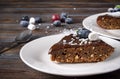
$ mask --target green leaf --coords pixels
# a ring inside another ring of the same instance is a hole
[[[119,8],[120,10],[120,5],[116,5],[115,8]]]

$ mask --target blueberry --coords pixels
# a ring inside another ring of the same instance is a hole
[[[90,32],[90,31],[84,28],[80,28],[82,29],[78,29],[77,33],[77,37],[78,36],[81,38],[88,38],[88,36]]]
[[[120,9],[117,9],[117,11],[120,11]]]
[[[27,16],[23,16],[21,20],[28,21],[29,21],[29,17]]]
[[[54,26],[60,26],[61,25],[61,21],[59,20],[55,20],[53,23]]]
[[[61,17],[61,22],[65,22],[66,17],[62,16],[64,17]]]
[[[22,20],[21,22],[20,20],[20,25],[24,27],[27,27],[29,23],[30,22],[26,21]]]
[[[115,12],[120,11],[120,8],[114,8],[114,10]]]
[[[114,8],[114,12],[117,12],[119,9],[120,8]]]
[[[61,22],[65,22],[65,20],[67,17],[67,13],[61,13],[60,18],[61,18]]]
[[[35,20],[36,25],[37,24],[42,22],[42,19],[40,17],[36,17]]]
[[[63,17],[67,18],[67,13],[61,13],[60,17]]]
[[[65,21],[65,23],[70,24],[74,23],[73,22],[73,19],[71,18],[66,18]]]

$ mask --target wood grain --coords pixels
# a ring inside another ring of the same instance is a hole
[[[83,19],[93,14],[104,12],[106,12],[109,7],[113,7],[117,4],[120,4],[120,1],[118,0],[73,0],[60,0],[58,3],[58,0],[0,0],[0,47],[10,44],[18,34],[27,29],[20,26],[19,24],[21,17],[26,15],[30,17],[41,17],[43,21],[39,27],[41,27],[40,28],[34,31],[33,34],[34,39],[37,38],[45,36],[54,34],[59,33],[67,29],[77,29],[81,27],[83,27],[82,24]],[[19,56],[19,52],[21,48],[24,44],[21,45],[4,53],[0,55],[0,79],[64,79],[68,78],[73,79],[120,79],[120,74],[119,76],[120,71],[120,70],[119,70],[105,74],[89,76],[85,77],[70,77],[60,76],[48,74],[38,71],[35,70],[29,67],[23,63]],[[69,25],[65,25],[63,22],[63,26],[59,27],[52,26],[51,17],[52,15],[56,13],[59,14],[63,12],[66,12],[69,16],[73,18],[74,23]]]

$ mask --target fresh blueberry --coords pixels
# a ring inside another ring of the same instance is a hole
[[[59,20],[55,20],[53,23],[54,26],[60,26],[61,25],[61,21]]]
[[[20,23],[21,26],[26,27],[28,26],[29,22],[27,21],[21,20]]]
[[[65,20],[67,17],[67,13],[61,13],[60,18],[61,18],[61,22],[65,22]]]
[[[29,21],[29,17],[27,16],[23,16],[21,20],[28,21]]]
[[[62,16],[64,17],[61,17],[61,22],[65,22],[66,17]]]
[[[114,8],[114,10],[115,12],[120,11],[120,8]]]
[[[66,17],[67,19],[67,13],[61,13],[60,17]]]
[[[84,28],[80,28],[82,29],[78,29],[77,34],[80,38],[88,38],[88,36],[90,32],[90,31]]]
[[[42,22],[42,19],[40,17],[36,17],[35,20],[36,25],[37,24]]]
[[[119,11],[120,11],[120,7],[119,9],[116,10]]]
[[[74,23],[73,22],[73,19],[71,18],[66,18],[65,21],[65,23],[70,24]]]

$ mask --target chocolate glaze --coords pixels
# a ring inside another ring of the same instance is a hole
[[[81,39],[76,35],[71,34],[67,36],[66,36],[57,43],[53,45],[50,49],[49,54],[53,54],[55,50],[56,51],[60,49],[71,48],[77,48],[83,46],[81,47],[85,46],[89,46],[90,45],[94,46],[103,45],[101,44],[108,45],[101,40],[92,41],[88,39]]]

